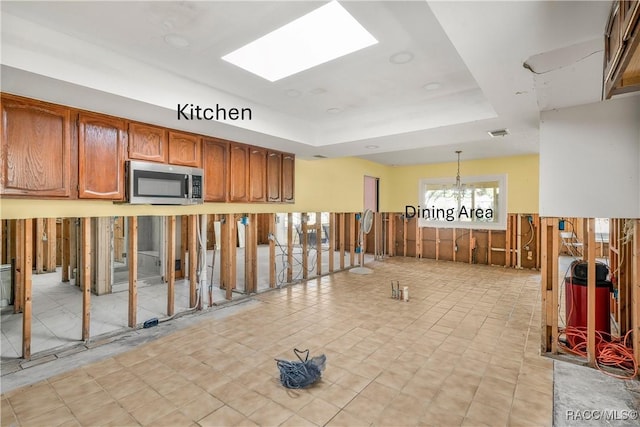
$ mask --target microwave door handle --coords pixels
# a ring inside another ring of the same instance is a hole
[[[185,178],[184,181],[185,185],[184,198],[189,199],[191,196],[191,176],[187,174],[185,174]]]

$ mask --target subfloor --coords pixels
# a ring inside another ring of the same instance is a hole
[[[74,280],[65,283],[61,282],[61,271],[59,267],[55,273],[36,274],[32,275],[32,354],[65,351],[66,347],[77,344],[81,340],[82,322],[82,295],[79,287],[74,285]],[[119,331],[128,329],[128,283],[113,285],[113,293],[98,296],[91,294],[91,320],[90,335],[92,339]],[[167,285],[158,277],[144,277],[138,276],[137,324],[153,318],[163,319],[167,314]],[[22,355],[22,313],[14,314],[11,306],[3,308],[1,318],[1,338],[0,353],[3,363],[11,363]],[[208,274],[204,305],[208,304],[208,285],[212,284],[212,302],[217,303],[225,301],[226,291],[219,286],[220,268],[219,253],[209,250],[207,256]],[[259,246],[257,261],[257,287],[259,292],[269,288],[269,246]],[[189,280],[180,278],[175,285],[175,314],[189,310]],[[236,254],[236,272],[238,287],[233,293],[233,299],[244,298],[244,248],[238,248]],[[286,278],[286,257],[280,249],[276,248],[276,283],[281,286]],[[302,249],[295,245],[292,265],[294,281],[302,279]],[[309,252],[308,275],[313,278],[317,273],[317,251],[312,247]],[[328,247],[323,247],[321,273],[327,273],[329,266],[329,256]],[[340,252],[334,252],[334,266],[337,270],[340,265]],[[348,252],[345,256],[345,267],[351,265]],[[366,255],[367,262],[372,259],[372,255]]]
[[[540,335],[540,277],[539,272],[404,258],[393,258],[370,264],[375,273],[366,276],[343,272],[254,296],[248,303],[218,308],[189,317],[184,327],[152,341],[121,343],[119,353],[108,350],[110,344],[64,358],[4,376],[3,385],[33,372],[55,375],[32,385],[8,391],[1,396],[2,425],[196,425],[204,426],[237,425],[289,426],[430,425],[548,426],[552,424],[553,388],[553,361],[538,355]],[[305,390],[287,390],[280,385],[274,358],[294,359],[293,348],[310,349],[312,355],[327,354],[327,367],[320,382]],[[409,287],[410,302],[391,299],[391,280]],[[80,367],[61,373],[54,367],[57,362]],[[104,355],[102,360],[86,364],[93,351]]]

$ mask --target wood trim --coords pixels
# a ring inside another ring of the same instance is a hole
[[[167,265],[168,269],[167,284],[167,316],[173,316],[175,309],[175,278],[176,240],[176,217],[172,215],[167,217],[167,238],[166,242],[167,246]]]
[[[22,279],[24,284],[23,291],[23,302],[22,341],[22,357],[28,361],[31,357],[31,343],[32,321],[32,259],[33,255],[32,253],[33,219],[21,220],[23,224],[22,229],[23,233],[21,237],[24,242],[22,247],[23,251],[23,262],[24,266]]]
[[[128,326],[134,328],[137,324],[137,283],[138,261],[138,217],[134,216],[127,217],[128,225],[128,262],[129,272],[128,317]]]
[[[188,222],[188,237],[189,269],[188,276],[189,274],[189,307],[193,308],[196,306],[197,298],[197,285],[198,287],[197,268],[198,261],[197,248],[198,237],[197,233],[198,227],[197,228],[198,215],[189,215],[187,220]]]
[[[92,223],[92,218],[88,217],[81,218],[81,246],[82,258],[81,262],[82,268],[81,288],[82,294],[82,309],[83,313],[82,318],[82,340],[87,341],[90,337],[90,314],[91,278],[91,272],[92,244],[91,239]]]

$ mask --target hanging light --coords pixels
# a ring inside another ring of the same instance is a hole
[[[465,196],[465,190],[466,192],[465,186],[461,183],[460,170],[460,154],[463,152],[460,150],[456,150],[455,152],[457,155],[457,172],[455,186],[453,190],[453,196],[457,201],[461,201]]]

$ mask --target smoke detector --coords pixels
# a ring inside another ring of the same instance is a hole
[[[508,129],[497,129],[499,130],[488,131],[488,133],[492,138],[500,136],[503,137],[509,134],[509,133]]]

